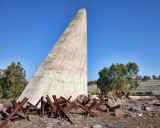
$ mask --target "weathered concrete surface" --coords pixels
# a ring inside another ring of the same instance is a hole
[[[51,95],[63,96],[67,98],[71,95],[72,95],[72,100],[78,96],[79,95],[83,94],[87,94],[87,21],[86,10],[84,9],[80,9],[72,21],[61,36],[56,44],[52,49],[36,73],[23,92],[19,98],[18,101],[20,101],[25,97],[29,98],[29,102],[30,102],[35,105],[38,100],[39,100],[41,96],[47,96],[45,95],[53,96]]]

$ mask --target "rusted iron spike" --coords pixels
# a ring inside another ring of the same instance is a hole
[[[26,113],[28,111],[30,106],[28,104],[25,109],[24,109]]]
[[[95,106],[97,102],[96,99],[93,99],[93,102],[88,109],[90,109],[88,110],[93,109],[91,108]]]
[[[99,108],[99,107],[105,103],[105,100],[101,100],[101,101],[92,107],[92,109],[96,109],[95,110]]]
[[[71,123],[72,125],[73,123],[73,122],[70,118],[70,117],[69,113],[64,110],[61,106],[59,106],[60,110],[64,113],[67,118]]]
[[[10,120],[14,120],[18,118],[20,116],[17,115],[12,117],[11,116]],[[1,127],[0,126],[0,128],[1,128]]]
[[[28,105],[33,108],[38,108],[32,104],[33,103],[27,102]]]
[[[80,104],[79,105],[80,109],[81,108],[90,114],[95,117],[98,117],[98,115],[97,115],[88,109],[84,106]]]
[[[72,96],[71,95],[68,99],[68,102],[70,100]]]
[[[110,109],[111,108],[110,105],[109,105],[106,103],[105,102],[106,107]]]
[[[27,113],[26,112],[23,106],[21,108],[23,112],[24,114],[25,112],[26,118],[29,122],[30,120]]]
[[[16,112],[16,114],[22,117],[27,119],[29,122],[29,118],[27,114],[26,113],[26,112],[22,106],[19,110],[19,111]],[[13,105],[14,109],[15,108],[19,105],[17,104],[21,104],[19,103],[21,102],[17,103],[15,99],[12,101],[11,101]],[[21,112],[23,111],[23,113]],[[21,110],[22,108],[22,111]],[[24,113],[25,113],[25,114],[24,115]]]
[[[113,111],[118,108],[120,108],[120,105],[119,105],[109,108],[109,111]]]
[[[50,106],[52,110],[51,114],[54,112],[56,112],[57,108],[52,102],[49,96],[47,94],[46,100],[47,98],[48,103]]]
[[[88,102],[90,101],[90,98],[87,98],[87,97],[83,99],[83,103],[81,104],[85,105],[89,103]]]
[[[82,105],[82,102],[78,100],[80,99],[77,98],[77,102]]]
[[[12,101],[10,102],[12,103],[14,108],[15,108],[19,105],[18,104],[15,99]]]
[[[5,119],[8,120],[14,115],[15,115],[16,112],[25,104],[28,99],[25,97],[15,109],[12,113],[11,111],[11,114]]]
[[[129,96],[126,96],[127,99],[132,100]]]
[[[43,100],[44,102],[44,97],[42,95],[41,100],[41,110],[42,118],[44,118],[44,104]]]
[[[97,94],[98,96],[97,97],[101,99],[102,99],[102,95],[98,93]]]
[[[3,122],[0,126],[0,128],[9,128],[13,125],[12,124],[10,120],[7,120]]]
[[[36,105],[36,108],[41,101],[41,99],[39,99],[40,100],[36,103],[35,107]]]
[[[41,108],[35,108],[31,107],[27,110],[36,111],[41,111]]]
[[[59,101],[53,102],[54,105],[57,105],[64,104],[68,101],[64,100]]]
[[[55,95],[52,95],[53,98],[56,103],[57,99]]]
[[[65,98],[61,96],[60,99],[64,100],[69,103],[72,103],[68,100],[70,100],[71,96],[67,99],[65,99]]]
[[[68,112],[75,106],[75,102],[72,102],[72,103],[63,109],[67,112]]]
[[[23,113],[19,111],[17,111],[16,114],[24,118],[25,118],[29,115]]]

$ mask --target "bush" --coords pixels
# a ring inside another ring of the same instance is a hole
[[[92,94],[93,95],[95,95],[99,93],[100,94],[101,93],[100,89],[97,89],[93,91]]]
[[[148,91],[150,92],[138,92],[133,94],[133,96],[155,96],[152,91]]]

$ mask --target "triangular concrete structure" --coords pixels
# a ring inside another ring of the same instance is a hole
[[[69,25],[64,32],[50,52],[38,70],[21,95],[18,100],[19,101],[20,101],[25,97],[29,98],[29,102],[30,102],[35,105],[38,100],[39,100],[41,96],[43,96],[50,95],[48,96],[56,95],[57,97],[62,96],[63,96],[67,98],[71,95],[72,96],[72,100],[76,98],[79,95],[83,94],[87,94],[87,21],[86,10],[84,9],[80,9],[72,21]]]

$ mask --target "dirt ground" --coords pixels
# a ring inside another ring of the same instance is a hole
[[[143,128],[160,128],[160,106],[152,105],[155,103],[160,103],[159,99],[152,98],[154,99],[142,99],[131,101],[126,101],[125,103],[121,104],[121,107],[117,109],[113,112],[104,112],[96,110],[91,110],[94,112],[99,116],[97,117],[89,117],[91,116],[86,117],[82,110],[75,108],[74,107],[70,113],[71,118],[75,124],[71,124],[67,119],[63,118],[49,118],[46,116],[43,118],[38,115],[29,115],[30,121],[24,120],[26,119],[21,119],[17,121],[13,122],[13,124],[11,128],[93,128]],[[0,114],[4,116],[5,111],[4,111],[7,106],[11,105],[10,101],[0,101]],[[141,113],[136,112],[132,108],[135,107],[140,107]],[[104,105],[103,107],[102,105],[102,109],[105,109]],[[3,122],[3,118],[0,122],[1,123]]]

